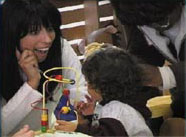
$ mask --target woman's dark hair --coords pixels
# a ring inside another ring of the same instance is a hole
[[[18,61],[16,55],[16,48],[20,51],[20,39],[27,35],[29,32],[36,31],[40,30],[43,25],[47,29],[52,27],[55,32],[55,39],[50,49],[46,60],[39,64],[40,69],[44,71],[47,69],[54,67],[61,66],[61,33],[60,28],[61,22],[61,18],[60,14],[55,6],[47,0],[6,0],[3,5],[3,16],[2,20],[3,26],[3,41],[1,55],[1,59],[2,63],[1,68],[1,77],[2,87],[1,92],[4,99],[9,100],[17,91],[23,83],[23,81],[20,75]],[[39,91],[42,91],[42,86],[44,79],[42,76],[39,87]],[[56,86],[52,84],[49,88],[50,91]]]
[[[156,2],[158,1],[156,0],[110,0],[113,7],[115,11],[117,17],[118,17],[122,24],[135,25],[148,25],[153,23],[157,23],[167,19],[168,16],[178,5],[183,4],[184,4],[184,0],[164,0]]]

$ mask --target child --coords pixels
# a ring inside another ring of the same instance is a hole
[[[88,56],[83,64],[82,71],[87,81],[88,85],[88,91],[92,98],[88,98],[88,102],[79,107],[83,115],[92,114],[96,112],[97,118],[94,125],[82,125],[68,122],[64,121],[57,121],[59,125],[55,128],[61,130],[82,132],[90,135],[97,136],[153,136],[152,132],[144,121],[150,117],[150,111],[145,107],[146,102],[150,95],[141,85],[141,69],[137,61],[134,57],[123,50],[112,46],[107,46],[107,44],[102,44],[101,48],[97,50],[93,53]],[[97,105],[93,107],[94,102],[98,102],[103,106]],[[95,109],[93,113],[93,108]]]

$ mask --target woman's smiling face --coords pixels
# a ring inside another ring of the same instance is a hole
[[[47,58],[48,52],[55,38],[55,32],[53,28],[47,28],[47,29],[42,26],[41,25],[41,29],[37,31],[30,32],[20,40],[20,49],[21,51],[28,50],[32,50],[35,54],[37,58],[39,63],[44,61]]]

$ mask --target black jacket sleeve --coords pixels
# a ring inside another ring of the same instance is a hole
[[[172,70],[174,74],[176,81],[176,85],[177,83],[176,89],[172,89],[172,93],[171,91],[172,97],[171,95],[172,101],[171,108],[173,112],[173,117],[180,117],[185,118],[185,81],[186,83],[185,79],[186,75],[185,77],[185,63],[183,62],[179,62],[181,63],[174,64],[169,67],[172,69]]]
[[[180,62],[175,64],[174,64],[170,66],[170,67],[173,72],[176,79],[177,89],[179,91],[181,91],[185,89],[185,82],[184,84],[185,80],[185,75],[186,77],[185,72],[185,62]]]
[[[112,118],[103,118],[99,119],[99,125],[97,126],[82,125],[78,125],[77,130],[76,128],[76,132],[81,132],[95,137],[102,136],[119,136],[126,137],[124,136],[128,137],[127,133],[126,132],[125,128],[120,121],[117,120]]]

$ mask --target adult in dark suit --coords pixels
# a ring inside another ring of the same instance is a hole
[[[157,87],[163,89],[171,89],[171,91],[173,102],[171,106],[173,111],[173,117],[185,117],[184,109],[185,79],[185,64],[184,60],[185,52],[185,47],[186,29],[185,31],[186,24],[186,20],[185,5],[184,0],[165,0],[161,1],[147,0],[110,0],[113,7],[116,15],[120,22],[127,28],[128,32],[128,41],[126,46],[127,50],[145,61],[145,65],[143,64],[145,74],[144,77],[144,84],[150,86]],[[172,64],[168,66],[163,66],[166,59]]]

